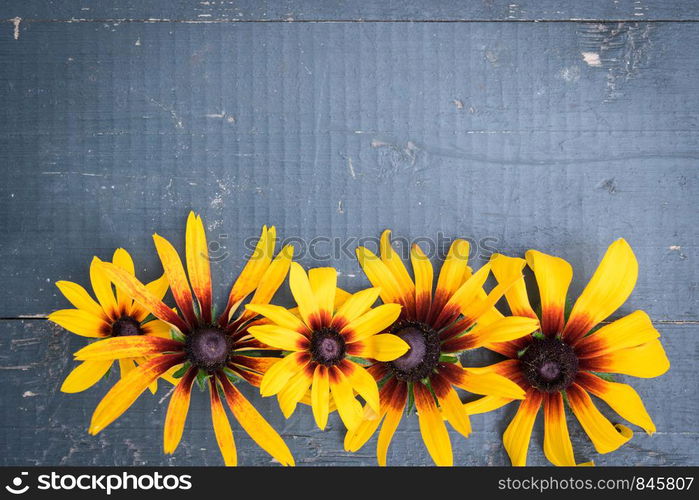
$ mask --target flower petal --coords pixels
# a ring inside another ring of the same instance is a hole
[[[129,253],[124,248],[117,248],[114,253],[112,260],[113,264],[122,269],[130,274],[135,275],[135,269],[133,261]],[[132,298],[128,296],[123,289],[116,288],[117,308],[119,312],[128,314],[131,310]]]
[[[342,363],[338,365],[354,390],[361,396],[375,413],[379,413],[379,393],[377,384],[374,378],[367,372],[365,368],[345,358]]]
[[[619,373],[642,378],[651,378],[659,376],[667,372],[670,367],[670,363],[660,341],[656,339],[639,346],[617,350],[598,357],[580,360],[580,369],[589,371]]]
[[[184,355],[179,353],[154,357],[132,371],[113,386],[100,402],[94,411],[88,433],[95,435],[109,425],[128,409],[143,391],[154,381],[173,366],[183,362]]]
[[[582,372],[578,374],[576,382],[583,388],[604,401],[615,411],[622,417],[628,421],[642,428],[650,435],[656,432],[656,428],[641,399],[637,392],[630,386],[626,384],[611,382],[606,381],[599,377],[590,373]]]
[[[314,371],[312,366],[309,363],[305,368],[290,378],[288,382],[277,395],[280,408],[287,419],[292,415],[295,410],[298,403],[308,391],[313,379]]]
[[[287,309],[281,306],[266,304],[248,304],[245,308],[255,313],[263,316],[282,328],[294,331],[305,335],[310,334],[307,326],[295,315]]]
[[[503,442],[513,466],[525,466],[533,426],[542,401],[541,393],[533,389],[528,391],[525,398],[520,404],[518,411],[508,426],[503,436]]]
[[[268,304],[283,282],[288,274],[291,261],[293,257],[294,247],[290,245],[286,245],[274,259],[264,273],[249,303],[254,305]],[[252,315],[247,312],[242,317],[246,319]]]
[[[310,360],[310,355],[305,352],[295,352],[288,355],[270,367],[264,376],[260,386],[260,392],[263,397],[275,395],[286,385],[290,378],[298,372],[304,369]]]
[[[464,410],[470,415],[486,413],[498,409],[514,400],[511,398],[505,398],[498,396],[484,396],[476,400],[468,402],[463,405]]]
[[[299,312],[304,322],[312,329],[320,325],[314,324],[314,319],[317,321],[318,304],[314,293],[307,275],[299,263],[292,262],[290,267],[289,280],[290,288],[298,307]]]
[[[321,324],[326,325],[330,324],[333,316],[335,300],[335,294],[337,286],[337,272],[334,268],[328,267],[318,268],[310,269],[308,273],[309,282],[313,291],[318,312],[322,318]]]
[[[169,284],[166,273],[160,276],[160,277],[146,284],[145,285],[146,290],[150,292],[156,299],[161,301],[169,288]],[[132,304],[131,314],[130,315],[139,322],[144,320],[151,312],[140,303],[135,300]]]
[[[497,373],[485,371],[480,371],[476,372],[477,369],[461,368],[461,375],[457,380],[455,368],[449,372],[448,377],[454,385],[458,387],[474,394],[490,395],[514,399],[521,399],[525,397],[525,393],[520,386],[508,378]],[[447,364],[443,363],[440,368]]]
[[[475,300],[477,300],[482,292],[482,288],[490,272],[490,264],[485,264],[456,290],[441,310],[433,324],[434,329],[440,329],[451,323],[461,314],[468,315],[464,312],[473,306],[470,304]]]
[[[109,360],[138,357],[167,352],[176,352],[183,351],[184,347],[183,343],[176,340],[152,336],[139,335],[135,336],[114,337],[95,342],[85,347],[74,353],[75,360]]]
[[[439,313],[443,307],[462,284],[470,277],[471,273],[468,263],[470,248],[468,241],[460,239],[456,239],[451,245],[440,271],[433,304],[431,316],[432,321],[437,318],[434,315]]]
[[[593,443],[597,452],[603,454],[616,450],[623,444],[628,441],[629,436],[625,436],[618,432],[609,420],[600,413],[585,390],[576,383],[566,389],[568,401],[573,412],[578,419],[581,425]]]
[[[339,368],[334,366],[328,370],[331,393],[342,421],[347,429],[353,429],[362,422],[363,411],[361,405],[355,398],[351,384]]]
[[[177,252],[171,243],[156,233],[152,236],[163,267],[168,278],[172,294],[179,309],[189,326],[194,327],[197,323],[197,319],[194,312],[193,303],[193,298],[189,283],[181,260]]]
[[[104,272],[115,284],[118,287],[124,288],[128,294],[141,304],[147,310],[153,313],[157,318],[170,324],[181,332],[185,333],[189,332],[189,326],[173,310],[166,305],[138,280],[121,269],[109,263],[103,263],[102,268]]]
[[[396,359],[406,353],[409,349],[409,345],[397,336],[390,334],[378,334],[370,337],[364,340],[351,343],[346,346],[348,354],[364,358],[373,359],[386,362]]]
[[[453,457],[449,435],[440,412],[429,389],[422,382],[413,384],[415,403],[418,413],[419,426],[423,440],[429,453],[436,465],[441,466],[453,466]]]
[[[539,326],[539,321],[535,318],[513,316],[509,316],[484,326],[477,325],[470,331],[464,335],[447,341],[442,344],[442,352],[459,352],[465,350],[483,346],[493,342],[502,342],[514,340],[528,335],[538,330]]]
[[[465,437],[469,437],[471,430],[471,426],[469,418],[457,393],[447,379],[438,374],[434,374],[431,378],[431,384],[440,406],[443,416],[447,419],[454,429]]]
[[[283,465],[294,465],[294,459],[289,449],[280,436],[240,392],[224,377],[220,377],[220,382],[227,400],[229,406],[235,417],[243,428],[254,441],[263,449]]]
[[[316,424],[322,431],[326,428],[329,411],[329,396],[330,398],[329,377],[327,371],[327,367],[319,364],[315,367],[311,391],[311,402],[312,410]]]
[[[92,360],[82,362],[75,368],[71,372],[66,378],[63,383],[60,390],[65,393],[76,393],[81,392],[91,387],[100,380],[109,369],[114,361],[111,360]]]
[[[387,400],[385,404],[382,397],[382,404],[386,409],[386,413],[377,441],[377,461],[380,466],[386,466],[387,462],[387,452],[394,434],[400,423],[407,399],[407,387],[405,383],[400,382],[396,382],[392,391],[387,392]]]
[[[581,358],[589,358],[610,353],[621,349],[635,347],[654,340],[660,337],[659,332],[654,328],[650,319],[644,311],[636,311],[626,316],[600,328],[591,334],[580,339],[575,345],[576,354]]]
[[[90,313],[94,316],[101,318],[106,321],[110,320],[105,314],[100,304],[97,303],[81,285],[68,281],[56,281],[56,285],[69,302],[75,307]]]
[[[397,320],[400,315],[402,305],[397,304],[383,304],[368,311],[345,326],[340,333],[345,337],[345,341],[350,343],[364,340],[376,334],[383,332]]]
[[[338,329],[342,329],[347,325],[362,315],[365,314],[376,301],[379,296],[380,290],[378,287],[372,287],[352,294],[337,310],[332,321],[332,326]]]
[[[66,309],[53,312],[48,316],[48,320],[53,322],[71,332],[82,336],[94,338],[105,337],[111,335],[111,326],[100,317],[81,309]]]
[[[117,303],[112,286],[108,276],[103,272],[102,266],[103,262],[98,258],[94,257],[90,266],[90,278],[93,290],[105,314],[112,320],[118,319]]]
[[[577,300],[571,312],[563,334],[569,343],[574,343],[578,339],[582,337],[595,325],[607,318],[623,304],[631,293],[636,284],[638,273],[638,264],[635,256],[629,244],[622,238],[611,244],[591,279]]]
[[[414,244],[411,250],[411,259],[413,270],[415,277],[415,306],[416,310],[415,315],[418,321],[428,321],[432,300],[433,278],[434,271],[431,262],[418,245]]]
[[[380,287],[380,295],[384,303],[401,303],[401,297],[403,297],[403,293],[396,278],[384,262],[377,256],[369,250],[364,247],[358,247],[356,250],[357,259],[368,279],[374,287]]]
[[[307,337],[295,331],[281,327],[277,325],[261,325],[249,327],[248,331],[255,339],[267,345],[278,349],[290,351],[307,351],[310,347],[310,343]]]
[[[562,396],[557,392],[555,393],[547,394],[544,399],[544,451],[545,455],[550,462],[557,466],[576,466],[572,445],[569,435]]]
[[[523,269],[526,264],[526,260],[519,258],[514,258],[499,254],[493,254],[490,259],[493,274],[499,283],[508,283],[515,279],[515,284],[509,288],[505,294],[510,310],[513,316],[520,316],[532,318],[538,318],[530,304],[527,293],[526,286],[522,273]]]
[[[209,390],[210,398],[212,421],[216,439],[218,445],[226,466],[237,466],[237,453],[231,426],[220,399],[216,385],[215,377],[211,377]]]
[[[186,256],[187,270],[192,288],[198,301],[202,319],[207,324],[211,323],[212,303],[212,294],[210,264],[206,236],[201,216],[197,216],[190,210],[186,226]]]
[[[552,335],[560,333],[563,329],[567,291],[573,276],[572,266],[563,259],[545,254],[535,250],[529,250],[525,254],[528,265],[533,271],[538,285],[541,305],[542,332],[546,335]]]
[[[400,292],[399,298],[405,306],[411,309],[415,294],[415,286],[400,256],[394,250],[391,243],[391,230],[385,230],[382,234],[380,241],[380,253],[382,261],[395,279],[398,285]]]
[[[172,454],[176,449],[182,437],[190,403],[191,391],[192,385],[198,370],[191,366],[178,381],[170,398],[164,425],[164,433],[163,437],[164,449],[164,454]]]

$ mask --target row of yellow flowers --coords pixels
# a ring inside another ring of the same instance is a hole
[[[241,380],[258,387],[263,397],[276,395],[284,417],[289,418],[299,403],[311,405],[316,425],[324,430],[330,413],[336,411],[347,430],[343,447],[348,451],[358,451],[379,428],[376,452],[378,463],[385,466],[390,442],[405,413],[416,412],[424,444],[436,465],[453,465],[453,452],[446,423],[464,437],[471,433],[470,415],[488,412],[517,400],[518,410],[503,435],[503,443],[513,465],[525,465],[533,424],[543,406],[545,457],[555,465],[577,465],[568,431],[565,408],[571,409],[599,453],[613,452],[633,436],[629,426],[611,423],[594,405],[590,393],[605,402],[625,420],[652,434],[656,429],[637,392],[631,386],[611,381],[608,373],[654,378],[669,370],[668,360],[648,315],[639,310],[612,322],[602,323],[626,301],[637,281],[638,265],[630,246],[622,238],[611,244],[588,284],[569,311],[566,306],[572,268],[565,260],[530,249],[524,259],[497,255],[475,272],[468,266],[469,242],[454,240],[436,279],[432,264],[417,244],[410,251],[411,275],[391,244],[389,230],[382,235],[379,256],[360,246],[356,255],[372,287],[352,294],[337,287],[337,272],[330,267],[305,270],[293,260],[293,248],[287,245],[275,255],[276,229],[264,227],[255,251],[232,286],[225,308],[215,316],[207,242],[202,218],[190,212],[186,228],[185,266],[170,242],[155,233],[154,244],[165,271],[162,277],[146,285],[136,278],[133,260],[124,249],[116,249],[111,263],[93,259],[89,275],[96,301],[82,286],[63,280],[56,285],[75,308],[56,311],[48,319],[76,334],[99,339],[73,354],[79,363],[62,384],[62,392],[80,392],[96,384],[117,361],[122,376],[96,407],[88,431],[95,435],[121,416],[146,389],[156,392],[158,378],[174,384],[165,418],[163,438],[164,453],[173,453],[181,440],[194,383],[209,390],[213,430],[226,466],[237,464],[236,446],[225,405],[253,440],[283,465],[294,465],[294,457],[281,437],[235,386]],[[463,367],[459,357],[462,352],[482,347],[501,354],[505,360],[486,367]],[[297,307],[290,309],[269,303],[287,277]],[[534,273],[538,290],[537,309],[533,308],[522,273],[526,265]],[[481,397],[464,404],[456,388]],[[489,292],[483,285],[492,273],[497,283]],[[495,307],[504,296],[510,315]],[[169,288],[175,307],[162,302]]]

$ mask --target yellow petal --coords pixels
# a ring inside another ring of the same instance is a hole
[[[572,343],[586,334],[592,327],[608,317],[622,305],[631,293],[636,283],[638,274],[638,264],[635,256],[629,244],[622,238],[611,244],[591,279],[577,300],[570,314],[564,333],[568,341]]]
[[[280,436],[239,391],[225,377],[221,377],[220,380],[229,406],[235,417],[243,428],[258,445],[283,465],[294,465],[294,459],[289,449]]]
[[[190,404],[191,390],[192,385],[197,373],[197,368],[190,368],[178,381],[170,399],[165,420],[163,441],[165,454],[173,454],[181,440]]]
[[[196,216],[194,212],[190,212],[188,218],[186,226],[186,257],[187,269],[192,288],[199,304],[203,321],[207,323],[211,323],[212,295],[210,265],[207,242],[203,222],[200,216]]]
[[[570,407],[594,445],[598,453],[607,453],[617,449],[626,442],[630,438],[619,433],[609,420],[600,413],[593,403],[586,391],[576,384],[572,384],[566,391]]]
[[[85,361],[81,363],[75,368],[71,372],[64,381],[61,387],[61,391],[67,393],[76,393],[81,392],[91,387],[100,380],[109,369],[114,361],[111,360],[99,360],[95,361]]]
[[[286,245],[280,252],[271,263],[262,276],[253,296],[250,301],[250,304],[268,304],[287,276],[289,271],[291,261],[293,257],[294,247],[290,245]]]
[[[333,317],[335,298],[335,294],[337,286],[337,271],[333,268],[325,267],[323,268],[316,268],[309,270],[308,276],[310,284],[314,294],[318,312],[325,318],[329,319]]]
[[[160,236],[156,233],[153,237],[157,252],[169,281],[171,291],[179,310],[189,325],[193,326],[197,324],[197,320],[193,308],[193,298],[189,283],[181,260],[177,252],[170,242]]]
[[[127,272],[135,276],[135,270],[133,261],[129,253],[124,248],[119,248],[115,250],[112,260],[113,264]],[[121,312],[130,312],[132,302],[132,298],[122,289],[116,288],[116,294],[118,309]]]
[[[262,232],[255,249],[240,274],[233,286],[229,295],[228,304],[222,315],[223,317],[227,318],[232,306],[246,297],[256,289],[270,264],[272,259],[275,243],[276,235],[276,231],[274,227],[268,229],[267,226],[263,226]]]
[[[465,411],[470,415],[486,413],[498,409],[512,401],[512,398],[505,398],[498,396],[484,396],[476,400],[468,402],[463,405]]]
[[[380,295],[384,303],[399,303],[403,293],[398,282],[393,274],[384,262],[377,256],[369,250],[363,247],[357,247],[356,252],[357,258],[362,268],[368,279],[374,287],[380,287]]]
[[[434,273],[432,265],[429,259],[416,243],[411,250],[411,259],[413,270],[415,277],[415,298],[416,316],[422,320],[426,320],[429,314],[432,301],[433,275]]]
[[[471,426],[468,414],[465,410],[457,393],[449,383],[445,381],[441,384],[444,390],[439,390],[433,385],[443,416],[447,419],[454,429],[465,437],[469,437],[471,430]]]
[[[383,304],[370,310],[344,327],[340,332],[345,336],[345,340],[350,343],[367,339],[369,337],[378,333],[383,332],[395,322],[400,315],[401,309],[401,305],[397,304]]]
[[[644,429],[648,434],[652,435],[657,430],[641,399],[637,392],[630,385],[606,381],[595,375],[589,373],[581,372],[578,377],[577,381],[583,388],[604,401],[615,411],[622,417],[628,421]]]
[[[157,320],[153,320],[141,325],[144,335],[151,336],[155,336],[163,338],[168,339],[172,338],[171,331],[171,326],[163,321]]]
[[[333,326],[341,329],[348,324],[367,312],[376,301],[379,296],[380,289],[376,287],[372,287],[358,292],[349,296],[337,310],[333,319]]]
[[[379,393],[377,384],[375,379],[367,372],[365,368],[349,360],[344,360],[343,364],[340,365],[342,370],[352,387],[366,402],[375,413],[379,413]]]
[[[55,284],[66,298],[75,307],[90,313],[94,316],[107,320],[107,318],[101,306],[91,298],[89,294],[81,285],[68,281],[57,281]]]
[[[265,397],[277,394],[286,384],[291,377],[301,370],[308,364],[310,357],[307,353],[301,352],[296,352],[288,355],[278,362],[271,366],[264,376],[260,386],[260,394]]]
[[[118,319],[117,303],[111,283],[109,279],[104,273],[101,266],[102,262],[99,258],[94,257],[90,266],[90,278],[93,290],[105,314],[112,320]]]
[[[170,354],[155,357],[136,368],[114,385],[99,403],[93,414],[89,430],[89,434],[96,434],[109,425],[128,409],[131,405],[148,386],[161,375],[173,366],[182,362],[184,356],[180,354]]]
[[[282,328],[298,332],[305,332],[309,330],[302,321],[295,315],[285,308],[280,306],[267,304],[263,305],[259,304],[248,304],[245,308],[256,314],[262,315],[263,316]]]
[[[560,393],[553,393],[548,395],[544,400],[544,428],[545,432],[544,441],[544,451],[545,455],[550,462],[557,466],[576,466],[572,445],[569,434],[562,397]]]
[[[568,288],[572,279],[573,271],[569,263],[560,258],[548,255],[535,250],[530,250],[525,253],[528,265],[534,272],[539,290],[541,305],[542,332],[547,335],[551,335],[559,333],[563,330],[566,299]]]
[[[371,409],[366,406],[364,408],[364,417],[360,424],[353,429],[346,431],[344,442],[344,450],[350,452],[356,452],[369,440],[376,430],[381,422],[383,417],[375,414]]]
[[[382,234],[380,242],[380,252],[382,261],[394,277],[399,287],[402,298],[414,297],[415,291],[415,286],[407,270],[400,257],[394,250],[391,244],[391,230],[385,230]]]
[[[528,335],[538,330],[539,326],[539,320],[534,318],[515,316],[509,316],[484,326],[479,324],[466,334],[466,337],[471,337],[473,340],[473,347],[479,347],[489,343],[511,341]]]
[[[496,396],[513,399],[521,399],[525,397],[525,393],[518,384],[503,376],[495,373],[474,373],[472,370],[464,369],[464,376],[457,386],[471,393],[478,394]]]
[[[530,304],[522,271],[527,262],[523,259],[510,257],[499,254],[493,254],[490,259],[493,274],[499,283],[506,283],[511,282],[514,278],[515,284],[510,287],[505,294],[510,310],[513,316],[520,316],[532,318],[537,318],[536,314],[533,310]]]
[[[310,343],[306,337],[295,331],[281,327],[277,325],[263,325],[259,326],[252,326],[247,330],[254,338],[267,345],[278,349],[290,351],[305,351],[310,347]]]
[[[409,350],[409,345],[397,336],[390,334],[378,334],[370,337],[362,341],[355,342],[347,345],[347,352],[352,355],[364,358],[374,359],[378,361],[391,361],[405,354]]]
[[[82,336],[94,338],[105,337],[111,335],[111,325],[107,324],[103,319],[89,312],[79,309],[65,309],[51,313],[47,319],[72,332]]]
[[[132,336],[114,337],[95,342],[77,351],[74,355],[77,360],[98,360],[132,358],[167,352],[177,352],[183,350],[184,346],[180,341],[152,336],[138,335],[140,336]]]
[[[490,265],[488,262],[469,278],[458,288],[447,302],[443,309],[442,313],[437,321],[442,320],[445,314],[452,314],[453,309],[459,311],[466,316],[473,318],[468,314],[473,307],[472,302],[478,299],[482,292],[482,288],[490,272]]]
[[[436,465],[441,466],[453,466],[453,457],[450,440],[444,421],[434,401],[432,394],[422,383],[418,382],[413,385],[415,403],[418,413],[419,426],[423,440],[429,453]]]
[[[280,408],[287,419],[292,415],[295,410],[298,403],[308,391],[313,379],[313,373],[307,373],[308,365],[307,369],[299,372],[294,375],[277,395]]]
[[[576,351],[579,357],[586,358],[595,357],[619,350],[638,346],[657,339],[661,334],[654,328],[650,319],[644,311],[636,311],[601,328],[591,334],[579,340],[575,346]]]
[[[229,420],[222,405],[214,377],[210,377],[210,399],[212,419],[216,440],[223,458],[225,466],[237,466],[237,453],[233,435]]]
[[[618,373],[643,378],[651,378],[659,376],[667,372],[670,367],[670,363],[660,341],[656,339],[639,346],[617,350],[601,356],[589,359],[580,359],[580,369],[603,372]]]
[[[362,419],[363,411],[359,402],[355,399],[351,385],[340,369],[336,367],[329,368],[329,377],[331,393],[335,402],[340,417],[347,429],[352,429],[361,423]]]
[[[508,426],[503,436],[503,442],[513,466],[522,466],[526,465],[527,454],[533,426],[542,400],[542,396],[538,391],[530,390],[527,394],[526,398],[522,401],[516,414]]]
[[[398,409],[391,407],[387,407],[386,415],[383,422],[377,441],[377,461],[379,466],[386,466],[387,462],[387,453],[393,436],[400,423],[403,413],[403,408]]]
[[[311,402],[312,410],[316,424],[322,431],[326,428],[329,411],[329,380],[326,366],[318,364],[315,369],[313,379],[311,391]]]
[[[310,282],[306,273],[298,263],[292,262],[290,267],[289,282],[291,291],[298,306],[299,312],[303,320],[308,326],[313,328],[310,317],[315,316],[318,310],[318,306],[315,295],[311,287]]]
[[[443,305],[470,276],[470,271],[468,265],[468,260],[470,249],[469,243],[465,240],[457,239],[451,245],[440,272],[437,284],[435,300],[441,300]]]

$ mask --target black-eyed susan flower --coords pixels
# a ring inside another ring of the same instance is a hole
[[[202,219],[190,212],[186,230],[186,272],[175,249],[168,241],[156,234],[154,241],[177,306],[177,312],[167,306],[132,275],[119,267],[108,263],[101,264],[103,271],[123,293],[137,301],[147,310],[172,327],[174,334],[170,339],[155,337],[121,337],[94,344],[76,353],[78,360],[119,359],[136,356],[149,356],[148,360],[123,378],[109,391],[96,408],[89,429],[91,434],[98,433],[126,411],[150,383],[168,370],[177,367],[178,382],[171,396],[165,420],[164,437],[164,453],[173,453],[180,442],[189,406],[191,389],[195,380],[203,386],[208,384],[214,433],[226,465],[235,465],[237,461],[236,449],[230,424],[222,403],[226,401],[235,418],[257,444],[284,465],[294,465],[294,460],[284,441],[235,386],[233,382],[242,379],[259,386],[262,375],[277,359],[250,356],[252,350],[265,348],[248,334],[248,326],[255,323],[256,316],[251,310],[236,314],[243,300],[254,292],[250,301],[257,304],[267,304],[287,275],[294,248],[287,246],[273,259],[275,243],[275,228],[264,227],[256,249],[233,286],[226,306],[217,318],[213,313],[211,278],[207,244]]]
[[[148,317],[148,311],[121,290],[115,292],[110,281],[104,274],[100,266],[101,260],[94,256],[90,266],[90,279],[97,302],[93,299],[85,288],[78,284],[68,281],[57,281],[56,285],[62,293],[75,308],[59,310],[49,315],[49,320],[80,336],[103,339],[118,337],[143,335],[170,338],[170,327],[165,323]],[[68,393],[80,392],[94,385],[111,369],[113,359],[84,361],[74,368],[62,384],[61,391]],[[119,248],[114,252],[112,263],[133,276],[135,272],[133,259],[126,250]],[[162,299],[168,288],[168,279],[164,276],[145,285],[156,298]],[[136,357],[118,359],[122,378],[135,368],[135,363],[142,363],[144,358]],[[150,387],[152,392],[157,391],[157,381],[153,381]]]
[[[372,416],[370,410],[361,424],[346,434],[345,450],[355,451],[362,447],[381,424],[377,447],[377,457],[379,465],[385,465],[388,446],[406,408],[414,404],[418,413],[420,431],[428,451],[437,465],[453,465],[453,454],[445,419],[460,434],[467,436],[471,433],[470,422],[455,387],[477,394],[516,399],[524,398],[524,391],[505,377],[460,366],[458,355],[463,351],[476,348],[489,342],[518,338],[537,330],[539,321],[532,318],[492,316],[491,311],[511,283],[501,283],[488,294],[482,289],[490,270],[490,263],[473,273],[468,265],[469,244],[463,240],[456,240],[451,246],[438,278],[433,296],[433,266],[418,245],[413,245],[411,252],[414,281],[390,243],[390,231],[385,231],[381,239],[381,258],[362,246],[356,250],[359,261],[371,284],[380,287],[383,303],[402,305],[401,315],[388,331],[403,339],[410,347],[408,352],[394,361],[375,363],[368,369],[380,385],[380,411]]]
[[[532,250],[526,252],[526,263],[533,270],[539,290],[541,330],[532,335],[508,342],[490,344],[489,348],[510,358],[486,369],[510,378],[526,391],[526,397],[504,434],[503,442],[513,465],[525,465],[533,425],[539,410],[543,405],[544,423],[544,450],[546,458],[555,465],[570,466],[576,464],[567,426],[565,400],[600,454],[614,451],[631,438],[632,431],[621,424],[613,425],[594,405],[590,394],[603,400],[622,417],[651,434],[655,432],[655,427],[638,394],[630,385],[608,381],[605,373],[616,373],[647,378],[659,376],[669,370],[669,363],[656,330],[645,312],[638,311],[594,329],[624,303],[634,288],[637,279],[638,265],[632,250],[625,240],[621,239],[611,244],[596,271],[566,318],[566,294],[573,275],[572,267],[565,260]],[[537,318],[530,304],[524,281],[520,279],[505,295],[513,314]],[[493,263],[493,271],[498,280],[511,280],[512,275],[520,275],[525,260],[500,256]],[[508,398],[487,396],[464,406],[472,414],[493,410],[510,402]]]
[[[374,411],[379,410],[379,396],[376,380],[359,364],[351,358],[370,358],[388,361],[403,355],[409,346],[397,336],[382,332],[399,317],[401,306],[397,304],[387,304],[371,309],[380,294],[377,288],[366,289],[343,299],[340,306],[336,300],[337,271],[332,268],[313,268],[307,274],[299,264],[292,262],[289,279],[291,291],[298,305],[298,315],[280,306],[252,304],[246,306],[248,310],[266,317],[272,324],[249,327],[249,333],[260,342],[289,353],[265,373],[260,388],[262,396],[277,395],[283,413],[288,418],[310,389],[313,415],[319,428],[325,429],[332,401],[347,429],[355,428],[362,420],[363,410],[354,393],[360,394]]]

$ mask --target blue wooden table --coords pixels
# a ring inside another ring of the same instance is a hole
[[[185,219],[189,209],[202,213],[217,251],[215,290],[222,299],[248,253],[244,243],[264,224],[276,224],[281,238],[295,238],[302,265],[338,267],[341,286],[354,291],[367,284],[351,252],[360,237],[376,237],[387,227],[406,239],[467,237],[477,246],[476,266],[493,250],[519,254],[531,247],[567,258],[574,265],[573,295],[582,289],[608,244],[620,236],[629,240],[640,262],[639,285],[617,316],[642,308],[653,318],[673,366],[659,379],[633,381],[659,428],[652,438],[638,431],[631,442],[612,454],[598,456],[574,419],[568,421],[578,457],[609,465],[699,465],[697,358],[699,354],[698,278],[699,112],[699,4],[692,1],[390,1],[164,1],[10,0],[0,3],[0,275],[3,279],[0,306],[0,465],[221,465],[204,393],[195,393],[182,444],[172,457],[161,453],[161,431],[169,388],[163,383],[155,396],[146,393],[120,420],[95,438],[85,433],[91,412],[114,378],[80,394],[64,395],[58,390],[84,340],[46,322],[47,313],[68,305],[53,283],[61,278],[87,284],[91,256],[107,258],[121,245],[134,255],[141,278],[153,278],[161,272],[150,237],[155,230],[183,248]],[[274,399],[262,399],[249,387],[245,392],[283,435],[301,465],[374,465],[374,439],[356,455],[342,451],[342,426],[335,415],[325,433],[316,430],[308,407],[285,422]],[[473,437],[452,436],[457,465],[509,464],[499,438],[516,408],[512,405],[473,419]],[[413,416],[403,423],[389,452],[389,464],[431,464]],[[240,464],[267,465],[272,460],[235,425]],[[541,421],[534,430],[529,463],[544,464]],[[350,252],[332,252],[327,241],[349,242]],[[492,358],[479,351],[464,361],[481,364]],[[290,294],[284,290],[278,300],[289,304]]]

